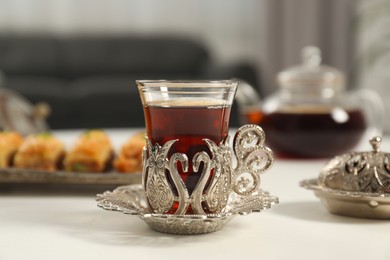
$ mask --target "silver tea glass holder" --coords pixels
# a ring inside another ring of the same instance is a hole
[[[152,144],[146,137],[147,145],[144,149],[143,160],[142,184],[138,184],[118,187],[113,191],[107,191],[102,194],[98,194],[96,198],[98,206],[107,210],[119,211],[127,214],[137,216],[146,222],[150,228],[156,231],[173,234],[202,234],[218,231],[233,218],[238,215],[244,215],[254,212],[260,212],[279,202],[278,197],[274,196],[260,188],[260,175],[270,168],[274,160],[272,151],[264,145],[265,135],[261,127],[254,125],[244,125],[236,132],[233,142],[234,159],[233,158],[228,138],[223,142],[217,144],[210,140],[204,139],[209,149],[209,153],[199,151],[192,159],[193,170],[197,172],[202,164],[202,172],[194,190],[190,193],[178,172],[178,161],[185,172],[188,170],[189,160],[187,155],[182,153],[175,153],[168,158],[169,149],[176,140],[171,140],[163,144]],[[174,213],[167,213],[174,205],[178,205]],[[168,174],[172,181],[167,181]],[[187,213],[191,208],[191,214]]]

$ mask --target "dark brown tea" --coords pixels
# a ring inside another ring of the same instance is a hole
[[[198,172],[193,172],[192,165],[192,159],[196,153],[204,151],[212,157],[208,147],[203,139],[206,138],[211,140],[218,144],[227,138],[230,113],[230,106],[223,106],[219,105],[211,106],[203,106],[200,104],[193,104],[186,102],[181,105],[169,106],[163,106],[158,104],[144,107],[146,120],[146,129],[148,137],[153,144],[157,143],[162,145],[171,140],[178,139],[171,148],[168,157],[175,153],[183,153],[187,155],[189,162],[188,172],[183,172],[180,165],[177,166],[180,175],[187,187],[189,194],[191,194],[199,180],[203,167],[201,166]],[[172,180],[167,172],[167,178],[175,194],[178,195]],[[177,205],[174,207],[169,213],[174,213],[176,209]],[[189,209],[186,214],[191,214],[193,210]]]
[[[327,110],[312,111],[308,110],[288,112],[282,111],[262,115],[260,122],[251,122],[257,123],[263,128],[266,134],[266,141],[268,146],[276,153],[278,157],[291,158],[322,158],[331,157],[345,152],[355,147],[361,139],[367,127],[365,118],[361,110],[332,110]]]

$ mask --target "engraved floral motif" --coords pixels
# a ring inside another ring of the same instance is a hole
[[[156,213],[163,213],[169,210],[172,206],[174,202],[174,195],[167,180],[165,173],[165,169],[168,168],[167,163],[167,155],[170,148],[176,140],[172,140],[165,143],[162,147],[158,144],[152,145],[150,141],[147,138],[147,144],[148,148],[147,153],[148,155],[146,160],[144,156],[143,178],[145,190],[145,194],[147,195],[148,201],[150,205]]]
[[[228,137],[225,142],[221,142],[219,146],[210,140],[206,139],[205,140],[212,154],[212,167],[214,170],[212,181],[209,187],[206,192],[207,196],[207,205],[210,211],[215,212],[220,211],[226,206],[231,190],[232,178],[231,157],[231,153],[230,149],[228,145]]]
[[[339,190],[360,192],[383,193],[390,192],[390,154],[378,152],[374,148],[374,152],[367,153],[357,152],[336,157],[328,163],[328,164],[322,171],[320,177],[320,182],[323,186]]]

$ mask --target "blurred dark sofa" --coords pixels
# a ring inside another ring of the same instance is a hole
[[[16,91],[33,103],[44,101],[51,106],[52,112],[48,120],[49,126],[53,129],[88,128],[132,127],[143,127],[144,123],[142,107],[135,83],[136,79],[219,79],[238,78],[258,86],[258,77],[254,68],[249,64],[236,64],[222,67],[213,65],[210,54],[206,48],[198,42],[178,37],[96,36],[76,36],[64,38],[38,35],[30,36],[0,35],[0,69],[5,75],[5,87]],[[237,108],[233,108],[231,125],[238,125]]]

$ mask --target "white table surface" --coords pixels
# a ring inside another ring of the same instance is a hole
[[[153,231],[138,217],[126,215],[118,212],[105,211],[97,207],[94,195],[60,194],[34,193],[29,195],[22,192],[0,193],[0,260],[21,259],[57,260],[62,259],[236,259],[361,259],[390,260],[390,221],[352,218],[329,214],[312,192],[299,187],[299,181],[309,178],[315,178],[326,160],[276,160],[270,171],[262,175],[262,188],[279,197],[280,203],[266,211],[245,216],[237,216],[220,231],[204,235],[186,236],[164,234]],[[117,147],[135,131],[131,130],[114,130],[109,133]],[[70,145],[80,131],[54,133]],[[381,147],[390,152],[390,136]]]

